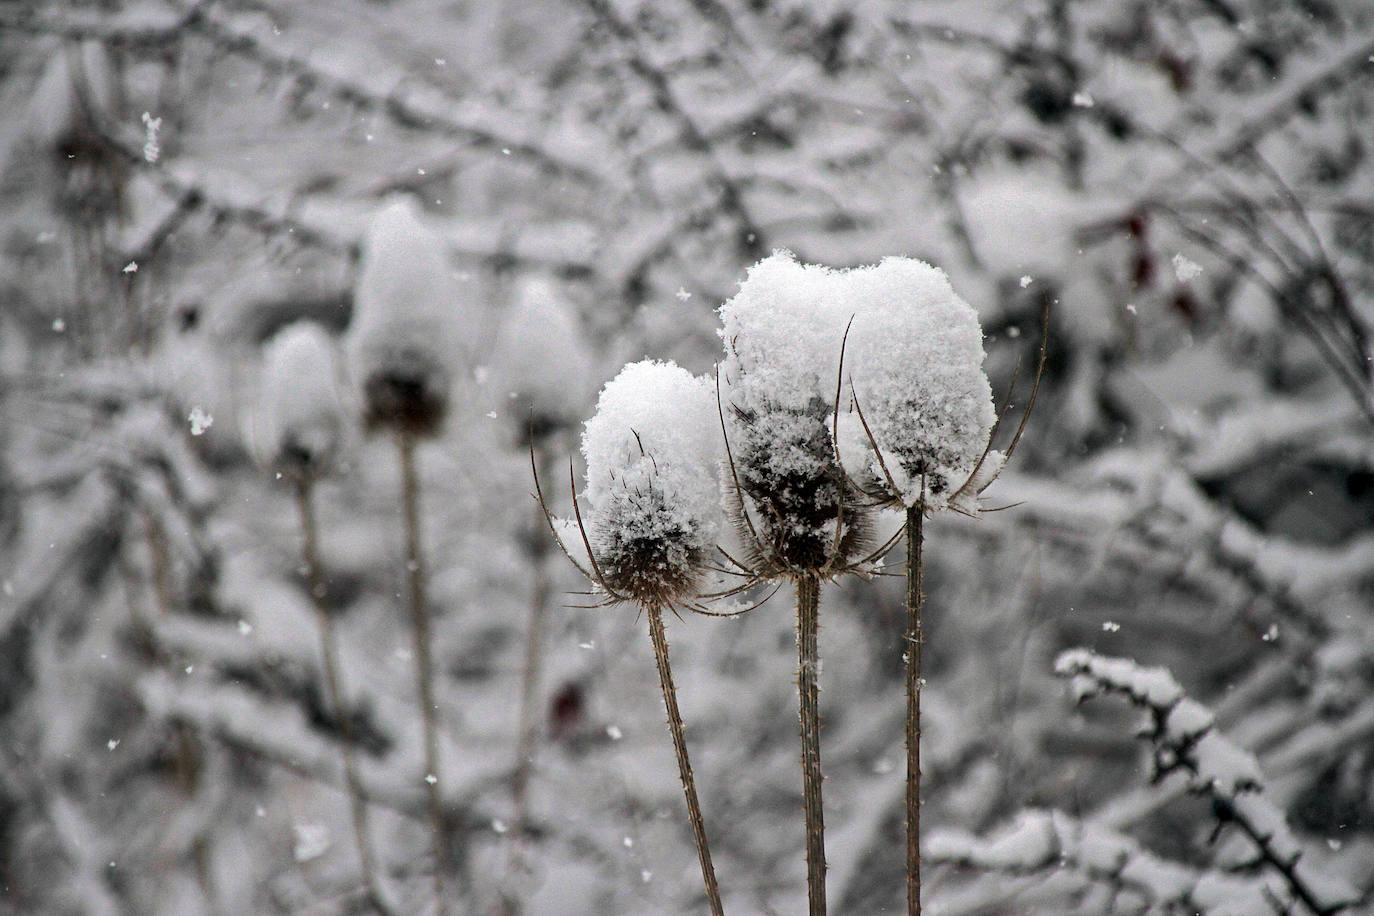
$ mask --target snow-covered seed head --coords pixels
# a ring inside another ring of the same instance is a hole
[[[868,525],[853,490],[836,462],[830,434],[841,341],[848,313],[835,294],[834,272],[825,267],[799,264],[790,253],[779,252],[753,266],[735,296],[720,307],[726,356],[721,368],[729,440],[739,491],[731,506],[746,544],[753,546],[753,559],[762,574],[840,569],[866,546]]]
[[[459,319],[458,299],[442,240],[423,225],[414,203],[401,199],[384,207],[372,220],[363,243],[361,264],[347,346],[353,373],[361,385],[364,427],[425,436],[437,432],[447,412],[452,371],[450,364],[455,347],[455,326]]]
[[[576,315],[554,286],[543,280],[531,280],[520,288],[509,312],[504,317],[491,361],[496,389],[505,402],[503,408],[517,426],[519,442],[523,447],[571,427],[581,415],[592,391],[591,352]]]
[[[1001,466],[1001,454],[986,452],[996,418],[988,379],[983,369],[984,353],[981,328],[975,311],[954,292],[942,270],[910,258],[887,258],[877,265],[839,273],[834,277],[853,316],[845,349],[844,368],[845,383],[838,449],[850,474],[886,502],[911,507],[924,498],[929,508],[943,507],[958,493],[958,503],[976,505],[976,496]]]
[[[338,361],[333,341],[321,326],[304,320],[284,327],[265,345],[263,378],[252,428],[252,444],[263,463],[295,481],[308,481],[327,473],[339,449],[345,427]]]
[[[667,606],[695,599],[703,566],[719,535],[721,510],[718,477],[721,450],[713,384],[670,363],[646,361],[629,364],[602,390],[595,415],[585,423],[582,448],[586,463],[586,528],[601,583],[610,593],[647,605]]]

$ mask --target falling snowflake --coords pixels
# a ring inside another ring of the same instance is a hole
[[[1176,278],[1180,282],[1186,283],[1200,276],[1203,272],[1203,268],[1180,253],[1173,256],[1172,261]]]
[[[684,302],[688,301],[691,297],[692,294],[684,288],[680,287],[675,294],[675,296],[679,301]]]
[[[1029,275],[1023,275],[1020,279],[1019,284],[1022,289],[1026,288],[1033,282],[1033,278]]]
[[[161,149],[159,135],[163,122],[163,117],[153,118],[149,112],[145,111],[140,118],[145,126],[145,142],[142,150],[145,160],[152,165],[158,161]]]
[[[294,828],[295,836],[294,857],[297,862],[307,862],[320,857],[327,851],[331,844],[329,832],[325,826],[317,824],[296,824]]]
[[[194,436],[199,436],[203,434],[210,428],[213,423],[213,416],[199,406],[195,406],[191,411],[187,418],[191,428],[191,434]]]

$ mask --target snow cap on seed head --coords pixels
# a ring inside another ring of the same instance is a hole
[[[731,511],[739,531],[748,532],[747,551],[757,574],[769,576],[800,571],[833,573],[864,552],[867,543],[868,521],[836,464],[830,432],[842,337],[849,312],[836,282],[837,272],[824,266],[800,264],[790,252],[780,251],[751,267],[737,294],[720,307],[726,356],[721,366],[722,394],[727,403],[726,423],[739,492],[730,494]]]
[[[540,277],[523,282],[508,313],[504,317],[491,362],[497,391],[503,397],[523,443],[532,431],[536,440],[572,425],[583,413],[592,390],[592,353],[574,310],[551,282]]]
[[[372,219],[364,239],[352,321],[347,338],[347,350],[352,371],[363,391],[365,425],[371,428],[385,427],[420,435],[436,433],[447,409],[458,323],[463,320],[455,284],[442,239],[424,225],[414,201],[400,197],[384,206]]]
[[[710,380],[696,377],[671,362],[640,361],[628,365],[602,389],[595,414],[585,425],[581,447],[586,461],[585,509],[583,516],[594,557],[606,585],[614,593],[645,603],[667,604],[693,598],[702,567],[721,530],[721,503],[718,479],[721,449],[714,386]]]
[[[976,494],[1000,468],[1001,454],[989,453],[979,469],[996,417],[989,383],[982,366],[985,355],[977,313],[953,291],[944,272],[917,259],[890,257],[875,266],[855,269],[836,275],[853,315],[844,356],[845,391],[841,403],[852,410],[842,416],[838,446],[847,471],[868,486],[876,487],[887,499],[910,507],[922,499],[921,481],[924,474],[926,505],[937,508],[946,504],[963,487],[959,508],[976,506]],[[851,382],[863,419],[853,412],[848,387]],[[977,467],[979,479],[963,488]],[[888,478],[898,487],[893,494]]]
[[[824,266],[802,264],[788,251],[779,251],[751,266],[737,294],[720,307],[727,358],[721,367],[730,386],[731,403],[748,410],[767,404],[782,409],[804,409],[817,397],[832,405],[842,334],[849,314],[835,291],[835,271]]]
[[[263,463],[296,480],[309,480],[327,472],[341,445],[345,423],[338,360],[333,340],[319,324],[302,320],[280,329],[266,345],[263,356],[263,375],[251,428],[252,449]]]

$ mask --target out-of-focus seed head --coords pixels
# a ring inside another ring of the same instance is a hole
[[[416,206],[408,200],[398,200],[383,207],[371,222],[364,240],[352,322],[346,339],[350,368],[361,389],[364,428],[370,430],[389,430],[420,438],[439,432],[449,408],[459,327],[473,322],[461,312],[458,294],[444,243],[422,220]]]
[[[278,331],[264,348],[263,375],[249,433],[253,449],[263,463],[294,481],[309,481],[329,472],[343,441],[345,427],[342,388],[335,344],[323,328],[311,322],[296,322]]]

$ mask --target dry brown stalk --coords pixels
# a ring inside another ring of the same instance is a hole
[[[368,809],[357,770],[351,723],[343,701],[337,639],[327,600],[327,585],[318,546],[318,531],[314,515],[312,485],[308,478],[303,477],[296,482],[295,493],[302,538],[302,555],[307,583],[319,635],[327,701],[340,733],[340,752],[346,787],[349,796],[355,844],[358,852],[363,888],[370,905],[380,914],[390,914],[376,885],[376,862],[369,842]]]
[[[651,637],[670,731],[676,756],[708,901],[713,916],[723,916],[723,906],[705,831],[703,817],[695,786],[695,780],[686,745],[683,721],[678,705],[675,686],[671,674],[668,645],[660,606],[651,603],[646,609],[649,620]]]
[[[812,916],[824,916],[826,909],[824,831],[822,803],[822,775],[820,749],[820,724],[818,679],[819,577],[813,573],[801,573],[796,578],[799,713],[802,749],[803,797],[806,833],[806,853],[809,912]]]
[[[406,564],[409,588],[414,660],[419,691],[424,742],[424,781],[427,786],[431,822],[434,865],[434,888],[438,913],[443,916],[447,913],[444,875],[449,863],[447,833],[440,786],[439,753],[430,625],[426,600],[425,577],[419,515],[419,486],[415,463],[415,438],[408,432],[401,428],[396,434],[401,469],[403,510],[406,544]]]

